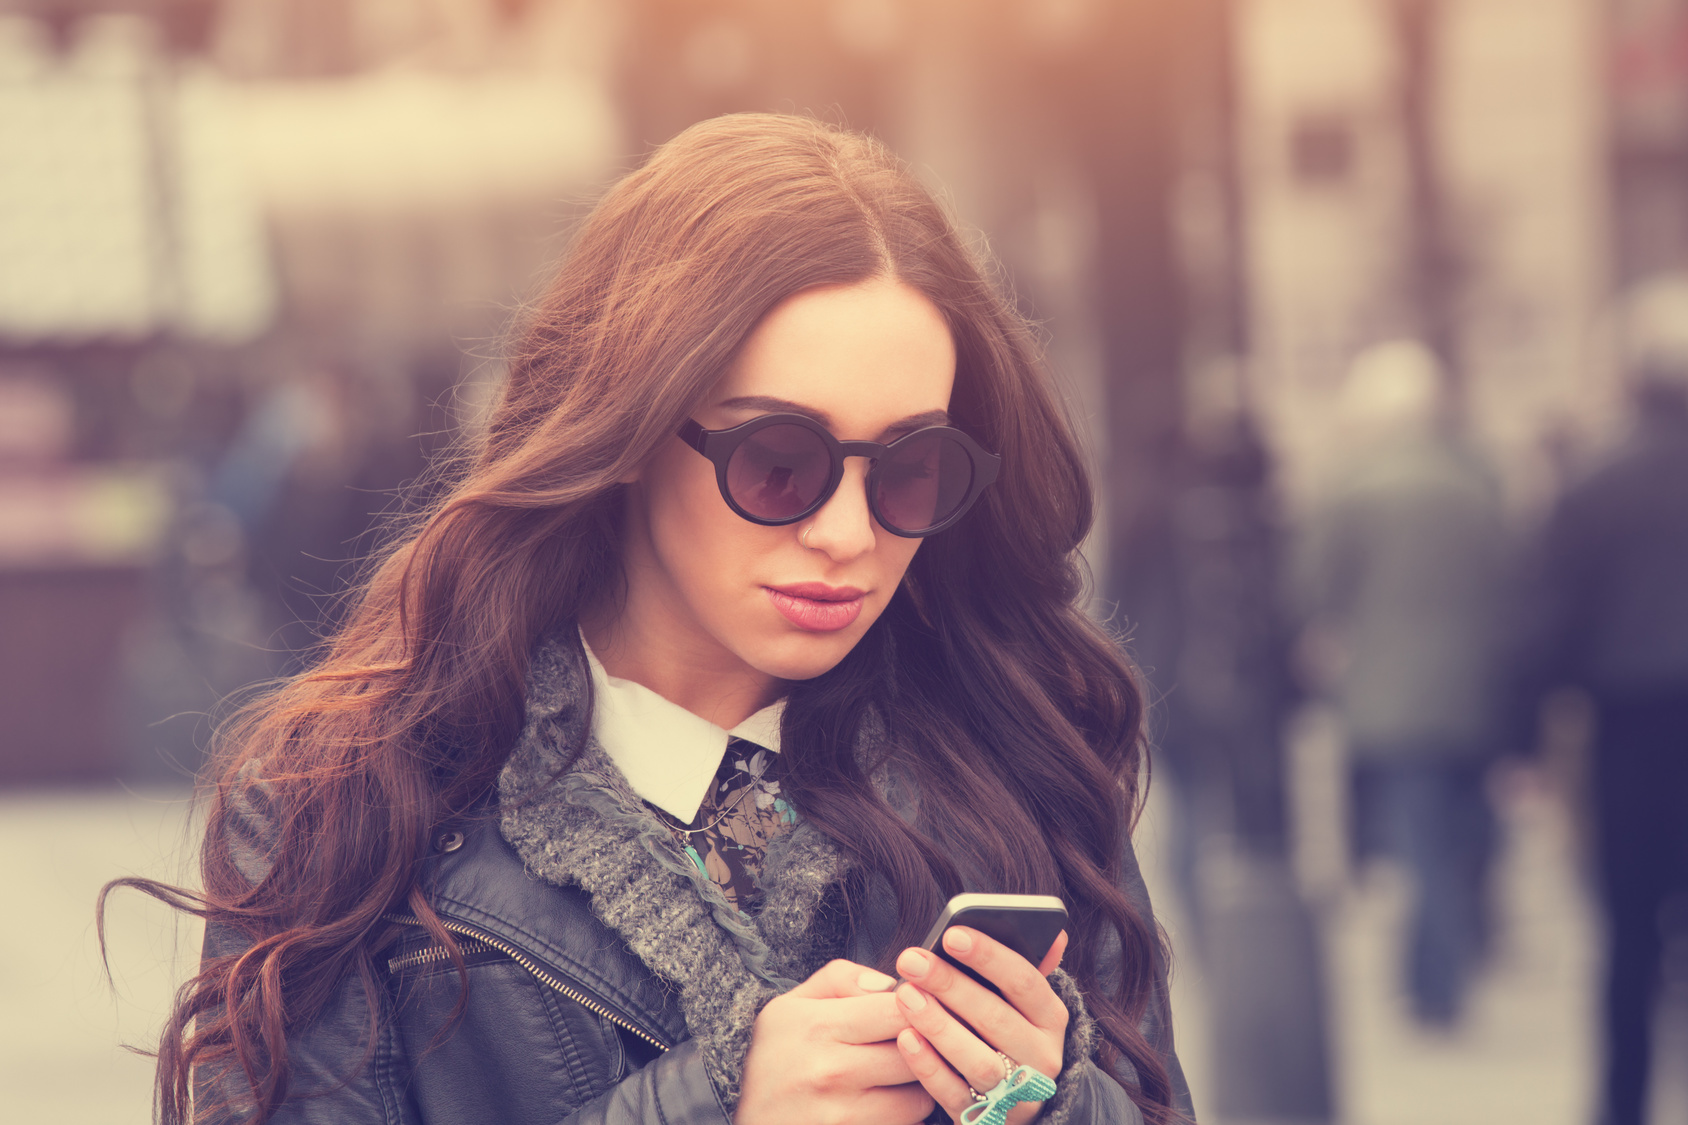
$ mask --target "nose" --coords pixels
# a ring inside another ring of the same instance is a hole
[[[843,477],[834,493],[812,518],[809,531],[802,541],[807,548],[824,551],[834,562],[844,562],[857,558],[871,550],[876,542],[876,532],[872,515],[867,502],[866,481],[869,464],[866,458],[848,458],[845,463]]]

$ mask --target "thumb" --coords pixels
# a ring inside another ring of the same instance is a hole
[[[812,999],[852,998],[870,994],[888,992],[896,983],[894,979],[871,968],[843,959],[836,959],[825,965],[787,994]]]

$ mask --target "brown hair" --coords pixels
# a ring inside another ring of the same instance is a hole
[[[251,944],[233,954],[209,952],[162,1033],[157,1076],[162,1119],[185,1121],[195,1074],[243,1071],[262,1122],[287,1096],[286,1041],[354,974],[378,1011],[375,955],[384,913],[403,905],[455,950],[416,884],[432,827],[468,809],[491,787],[521,728],[528,657],[537,640],[619,593],[621,486],[702,401],[764,313],[796,291],[889,275],[925,294],[944,315],[956,342],[955,423],[1004,458],[1001,477],[960,524],[926,542],[884,615],[838,668],[793,688],[785,716],[792,798],[804,816],[895,889],[902,919],[891,952],[917,942],[947,896],[967,882],[997,890],[1061,894],[1072,909],[1069,967],[1099,1022],[1107,1063],[1128,1060],[1138,1079],[1126,1087],[1151,1121],[1167,1120],[1171,1089],[1159,1054],[1138,1030],[1165,962],[1156,929],[1118,889],[1140,791],[1142,703],[1121,650],[1074,606],[1082,585],[1076,551],[1091,522],[1091,492],[1081,457],[1028,331],[929,193],[878,142],[799,117],[737,114],[690,127],[611,189],[582,226],[560,271],[521,326],[503,393],[484,436],[453,484],[384,551],[315,665],[238,714],[220,738],[199,896],[132,881]],[[909,827],[878,798],[852,748],[869,705],[883,716],[923,793],[920,828]],[[225,826],[244,771],[260,761],[277,827],[268,871],[255,886],[237,869]]]

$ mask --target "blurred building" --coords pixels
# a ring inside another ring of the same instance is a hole
[[[1526,491],[1537,474],[1536,443],[1543,426],[1610,393],[1599,380],[1598,333],[1610,268],[1603,0],[1244,0],[1238,41],[1254,337],[1253,376],[1272,431],[1283,443],[1292,495],[1303,495],[1317,474],[1335,390],[1348,361],[1366,345],[1403,335],[1431,340],[1451,370],[1469,425],[1498,451],[1511,482]]]
[[[1625,285],[1657,273],[1680,268],[1688,254],[1688,5],[1678,0],[1609,0],[1611,105],[1616,279]]]
[[[556,253],[564,220],[619,162],[619,140],[602,73],[612,32],[600,5],[583,3],[275,4],[186,0],[24,0],[0,5],[0,399],[8,416],[0,437],[0,686],[0,780],[112,777],[165,753],[178,775],[192,772],[216,702],[228,692],[284,669],[310,644],[382,512],[475,406],[475,389],[453,394],[468,372],[496,379],[497,339],[519,301]]]
[[[169,337],[215,347],[248,341],[271,320],[274,295],[260,219],[228,146],[229,122],[201,76],[175,72],[165,23],[113,5],[45,6],[39,13],[0,12],[0,394],[9,416],[0,450],[0,612],[6,731],[0,749],[0,776],[37,778],[99,776],[114,772],[115,708],[125,630],[140,614],[148,571],[160,555],[170,515],[163,465],[117,437],[129,424],[105,391],[111,379],[126,381],[152,341]]]
[[[839,0],[787,5],[755,0],[310,0],[7,0],[0,24],[0,357],[67,404],[73,436],[56,460],[156,482],[147,546],[129,562],[140,618],[109,615],[104,661],[128,668],[132,733],[163,714],[205,712],[223,693],[296,662],[371,540],[364,533],[497,382],[501,332],[563,246],[568,220],[612,174],[696,118],[744,108],[810,112],[875,131],[957,193],[958,211],[991,233],[1028,309],[1052,325],[1055,356],[1117,485],[1105,492],[1122,544],[1155,490],[1167,436],[1176,429],[1184,310],[1167,216],[1178,157],[1174,86],[1196,70],[1224,74],[1215,0],[1173,16],[1151,4]],[[65,706],[64,692],[29,692],[47,713]],[[0,522],[0,540],[21,543],[27,520]]]

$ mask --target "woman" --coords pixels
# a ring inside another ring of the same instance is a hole
[[[485,437],[459,480],[382,559],[317,664],[248,711],[227,737],[203,858],[206,957],[165,1030],[158,1071],[165,1120],[308,1122],[907,1122],[958,1117],[1018,1063],[1056,1080],[1053,1097],[1012,1107],[1008,1121],[1171,1121],[1188,1108],[1166,1014],[1164,959],[1129,841],[1141,760],[1141,697],[1116,647],[1077,610],[1077,550],[1092,514],[1083,464],[1023,324],[989,283],[932,197],[878,143],[803,119],[748,114],[695,125],[607,193],[525,326]],[[1037,967],[974,931],[950,930],[946,948],[1000,987],[1000,998],[915,947],[949,895],[965,889],[1061,895],[1071,931]]]

